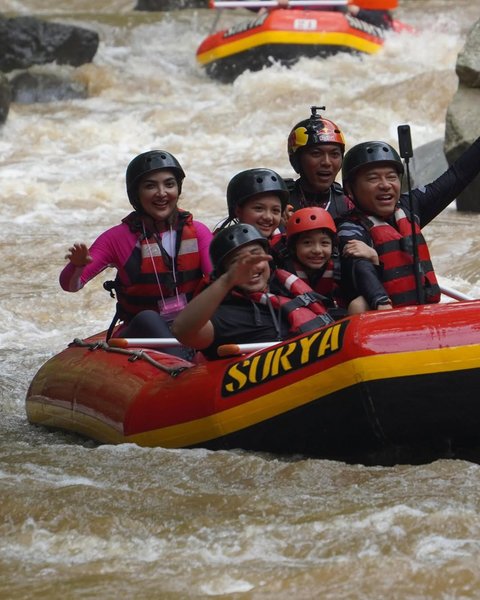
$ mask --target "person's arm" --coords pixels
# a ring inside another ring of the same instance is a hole
[[[356,239],[352,239],[347,242],[343,248],[342,255],[347,258],[363,258],[370,261],[373,264],[378,266],[380,264],[379,261],[378,254],[375,249],[363,241]]]
[[[198,221],[194,221],[194,226],[197,234],[198,246],[202,271],[205,276],[211,275],[212,267],[209,251],[210,244],[213,238],[213,234],[206,225]]]
[[[355,257],[347,252],[347,256],[343,254],[344,249],[349,243],[358,241],[370,247],[370,237],[367,231],[359,224],[345,221],[338,228],[339,249],[341,258],[341,270],[342,286],[350,293],[352,297],[363,296],[370,307],[370,308],[380,310],[391,308],[391,302],[381,280],[377,267],[368,259]]]
[[[224,299],[234,287],[244,284],[250,281],[255,272],[256,265],[262,262],[271,260],[271,256],[264,253],[259,254],[250,254],[237,261],[231,263],[227,271],[223,274],[204,290],[192,299],[176,318],[171,327],[172,334],[184,345],[199,349],[205,349],[213,343],[215,335],[214,328],[211,319],[217,309]]]
[[[480,138],[477,138],[467,150],[452,164],[448,170],[435,180],[425,186],[412,190],[414,205],[420,220],[420,228],[424,227],[449,205],[473,180],[480,172]],[[402,194],[401,201],[408,209],[408,194]]]
[[[109,266],[116,267],[121,274],[123,266],[131,255],[137,239],[135,234],[131,233],[127,225],[123,224],[114,227],[101,234],[88,250],[84,243],[75,243],[69,250],[66,257],[69,261],[60,274],[59,281],[63,290],[70,292],[76,292],[83,288],[85,284]]]

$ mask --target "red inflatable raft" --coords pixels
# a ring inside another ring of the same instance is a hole
[[[199,47],[196,54],[198,63],[205,68],[208,75],[223,82],[231,82],[245,70],[258,71],[277,62],[289,66],[293,65],[301,57],[324,57],[340,52],[347,52],[373,54],[381,48],[384,42],[385,30],[370,24],[365,21],[344,13],[329,11],[278,9],[262,14],[251,20],[211,35],[204,40]],[[399,30],[408,27],[394,21],[395,30]]]
[[[195,362],[188,362],[151,348],[112,348],[99,336],[74,342],[39,369],[30,386],[25,402],[30,423],[72,431],[105,443],[130,443],[171,448],[204,447],[212,449],[243,449],[284,454],[294,454],[367,463],[421,462],[444,456],[473,456],[480,448],[480,301],[462,302],[365,313],[253,353],[226,357],[215,361],[204,361],[199,353]]]

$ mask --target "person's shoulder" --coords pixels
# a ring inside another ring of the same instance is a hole
[[[201,221],[196,220],[192,220],[192,224],[196,231],[203,233],[208,233],[209,235],[213,235],[210,229],[206,224]]]
[[[127,235],[135,235],[131,231],[127,223],[122,220],[122,222],[115,225],[103,231],[96,239],[110,238],[114,238]]]
[[[341,184],[335,181],[334,181],[332,185],[333,192],[338,195],[342,195],[345,196],[345,193],[343,188]]]
[[[336,223],[338,236],[340,236],[345,232],[349,231],[350,232],[356,231],[359,232],[367,230],[371,227],[367,216],[356,208],[355,208],[344,214]]]
[[[297,180],[291,177],[287,178],[283,178],[284,181],[289,191],[295,187],[295,184]]]

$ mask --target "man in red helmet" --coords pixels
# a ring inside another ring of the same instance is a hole
[[[287,181],[290,193],[290,202],[294,211],[302,208],[316,206],[327,209],[335,220],[343,216],[353,208],[351,201],[345,197],[342,187],[335,180],[342,166],[345,144],[343,133],[335,123],[317,114],[320,107],[312,106],[310,117],[297,123],[291,131],[288,140],[288,151],[290,162],[295,171],[300,175],[300,179]]]

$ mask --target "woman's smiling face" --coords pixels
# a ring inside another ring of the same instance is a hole
[[[157,222],[163,222],[168,220],[177,207],[179,192],[178,184],[173,172],[167,169],[163,169],[146,174],[140,181],[138,188],[138,194],[139,202],[144,212],[154,219]]]

